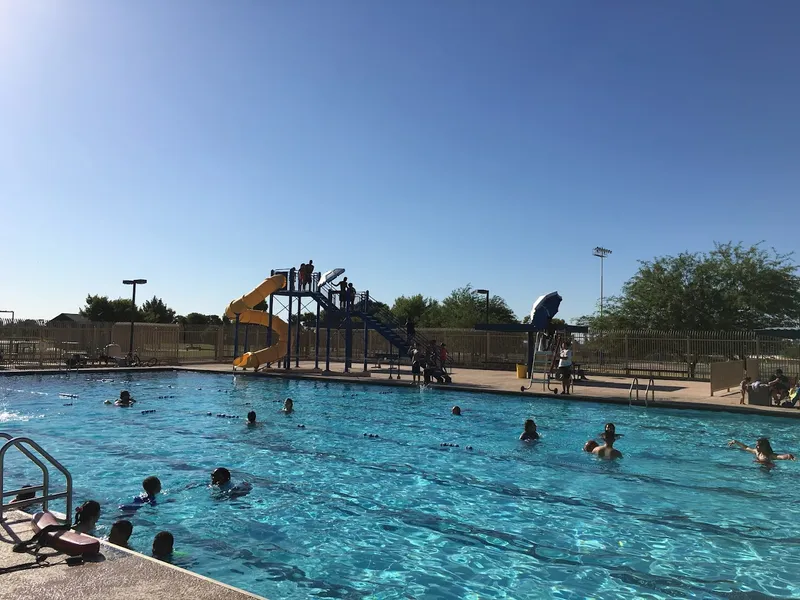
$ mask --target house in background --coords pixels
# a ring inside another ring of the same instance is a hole
[[[61,313],[46,323],[49,325],[55,323],[63,323],[86,324],[90,324],[91,322],[89,319],[79,314],[73,313]]]

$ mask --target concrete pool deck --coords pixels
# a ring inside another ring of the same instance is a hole
[[[174,600],[264,600],[260,597],[148,557],[102,542],[100,557],[75,566],[69,566],[64,562],[66,556],[45,548],[41,553],[51,555],[48,566],[23,566],[35,561],[31,553],[13,553],[13,544],[32,537],[29,514],[19,511],[9,511],[0,526],[0,599],[61,599],[72,598],[84,600],[141,600],[145,598],[167,598]]]

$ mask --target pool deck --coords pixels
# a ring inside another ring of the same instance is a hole
[[[11,549],[16,542],[31,539],[30,515],[20,511],[11,511],[0,525],[0,599],[61,599],[72,598],[84,600],[141,600],[145,598],[168,598],[172,600],[256,600],[262,598],[148,557],[102,542],[100,555],[95,559],[73,567],[64,563],[66,556],[45,548],[41,554],[51,554],[48,566],[16,567],[34,562],[33,554],[15,553]]]
[[[535,383],[529,391],[522,393],[520,387],[528,384],[530,380],[517,379],[516,372],[459,368],[452,371],[453,385],[432,385],[438,388],[460,391],[520,396],[527,395],[546,396],[571,401],[590,401],[623,404],[632,403],[629,395],[632,381],[632,377],[591,377],[586,381],[577,381],[570,396],[555,395],[545,390],[542,381]],[[648,406],[659,407],[765,414],[784,417],[800,418],[800,409],[740,404],[740,393],[737,387],[711,396],[709,382],[657,379]],[[299,367],[288,370],[268,370],[255,373],[251,371],[237,371],[238,375],[338,381],[394,386],[411,386],[411,371],[401,369],[399,381],[395,370],[390,380],[388,368],[378,369],[370,367],[368,377],[363,370],[363,363],[354,364],[351,375],[343,373],[343,364],[331,364],[331,373],[325,374],[314,370],[314,361],[300,361]],[[223,373],[232,373],[231,364],[205,364],[185,365],[176,368],[197,371]],[[648,379],[640,379],[640,389],[638,402],[634,391],[632,404],[645,406],[644,389]]]

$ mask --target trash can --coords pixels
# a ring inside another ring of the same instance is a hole
[[[517,378],[522,379],[527,379],[527,365],[521,364],[517,364],[516,367]]]

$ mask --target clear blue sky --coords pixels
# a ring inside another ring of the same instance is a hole
[[[321,269],[343,266],[358,287],[389,303],[396,295],[420,292],[439,298],[466,282],[504,296],[520,317],[527,313],[535,296],[557,289],[563,296],[562,316],[570,318],[592,311],[599,296],[599,263],[590,250],[599,244],[614,250],[606,265],[606,295],[612,295],[636,271],[637,259],[710,248],[714,240],[766,241],[783,252],[797,249],[795,226],[800,216],[800,1],[679,1],[643,2],[430,0],[394,2],[373,1],[35,0],[0,0],[0,305],[22,316],[44,318],[80,308],[87,293],[127,296],[121,278],[147,277],[143,295],[158,295],[180,312],[221,313],[228,302],[253,288],[271,270],[312,259]]]

